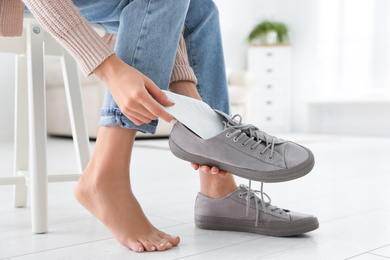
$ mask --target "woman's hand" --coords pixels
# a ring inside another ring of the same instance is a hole
[[[225,177],[227,174],[227,172],[226,171],[222,171],[218,168],[214,166],[210,168],[209,166],[203,165],[202,166],[198,164],[194,163],[191,163],[191,166],[196,170],[198,170],[199,169],[205,173],[217,174],[218,173],[221,177]]]
[[[173,116],[166,112],[158,103],[158,102],[164,106],[171,106],[175,104],[169,101],[168,100],[166,94],[159,89],[154,83],[153,81],[134,68],[128,65],[115,55],[113,55],[108,58],[98,67],[94,70],[94,74],[107,85],[113,97],[122,113],[138,126],[144,123],[149,123],[153,120],[160,118],[168,122],[173,121]]]

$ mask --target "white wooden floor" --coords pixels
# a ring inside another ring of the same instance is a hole
[[[316,157],[316,166],[310,174],[300,179],[285,183],[265,184],[265,190],[272,198],[273,204],[301,212],[312,213],[320,219],[320,228],[316,231],[298,237],[288,238],[281,238],[235,232],[201,230],[194,227],[193,219],[193,206],[198,187],[197,173],[191,169],[188,163],[176,159],[167,148],[167,140],[151,141],[137,141],[133,157],[132,180],[135,193],[149,218],[155,226],[170,234],[181,236],[181,244],[171,251],[137,254],[121,246],[100,223],[77,203],[73,196],[74,183],[49,184],[49,212],[50,232],[43,235],[32,234],[30,230],[30,207],[15,209],[12,204],[12,186],[0,186],[0,259],[150,259],[290,259],[352,259],[356,260],[371,259],[390,259],[390,139],[378,138],[292,136],[288,138],[296,140],[312,149]],[[49,138],[49,173],[76,172],[72,142],[68,139]],[[0,176],[8,176],[12,174],[13,147],[11,142],[1,141],[0,146]]]

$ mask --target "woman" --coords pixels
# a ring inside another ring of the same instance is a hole
[[[27,7],[47,30],[65,47],[80,64],[86,75],[94,74],[108,86],[101,114],[100,126],[95,148],[90,162],[77,184],[75,194],[78,201],[104,224],[121,244],[136,252],[151,251],[163,251],[179,244],[181,238],[163,233],[154,227],[147,219],[132,192],[130,183],[129,168],[132,149],[136,131],[154,133],[158,117],[168,122],[172,121],[173,117],[162,109],[157,102],[168,107],[174,105],[160,89],[168,89],[173,92],[203,100],[213,108],[229,114],[230,112],[226,78],[217,8],[211,0],[115,0],[110,1],[98,0],[64,0],[60,1],[46,0],[23,0]],[[205,197],[206,204],[219,203],[218,199],[230,197],[246,190],[250,198],[248,190],[242,187],[238,188],[232,176],[214,167],[191,165],[200,170],[201,196]],[[23,3],[13,0],[3,0],[1,8],[9,12],[7,17],[1,17],[3,24],[2,34],[10,36],[21,34],[21,23],[16,22],[23,14]],[[117,35],[115,53],[93,30],[87,22],[101,23],[109,33]],[[290,214],[278,209],[286,222],[291,220]],[[258,210],[254,211],[257,226]],[[272,212],[277,208],[267,203],[266,207],[273,207]],[[264,208],[266,214],[268,209]]]

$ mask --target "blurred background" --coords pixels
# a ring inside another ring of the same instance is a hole
[[[251,121],[258,124],[264,123],[258,117],[267,114],[267,105],[258,104],[265,95],[268,103],[284,103],[282,118],[277,120],[277,124],[284,124],[283,128],[273,127],[273,122],[267,122],[273,132],[285,132],[385,136],[390,136],[390,75],[389,71],[390,61],[390,23],[389,19],[390,2],[386,0],[359,1],[353,0],[293,0],[247,0],[243,1],[223,0],[214,0],[219,8],[226,64],[228,69],[234,71],[240,70],[249,71],[255,75],[257,80],[252,101]],[[249,34],[255,26],[265,20],[281,22],[288,27],[288,41],[286,46],[256,46],[265,49],[266,53],[286,47],[289,53],[276,64],[269,63],[275,74],[262,77],[260,69],[268,64],[250,51],[251,47],[247,40]],[[2,106],[0,113],[0,138],[13,138],[13,88],[3,87],[0,102]],[[0,54],[0,81],[3,86],[14,85],[14,56],[9,54]],[[286,93],[273,95],[270,101],[261,88],[261,84],[276,84],[282,82]],[[273,121],[272,110],[265,120]],[[276,74],[279,67],[284,69],[283,75]],[[282,95],[284,99],[279,102],[277,98]]]
[[[186,162],[173,157],[169,149],[167,139],[149,138],[136,140],[131,169],[134,190],[151,222],[168,233],[183,235],[183,242],[179,249],[164,253],[160,259],[221,259],[322,259],[390,259],[390,201],[389,192],[390,174],[390,72],[390,0],[214,0],[219,9],[232,112],[243,114],[245,123],[251,123],[273,135],[297,142],[311,149],[316,156],[316,165],[312,173],[295,181],[266,185],[266,192],[272,197],[273,205],[316,215],[320,221],[320,229],[307,235],[291,238],[276,238],[251,234],[200,230],[193,227],[193,203],[198,190],[198,177]],[[50,236],[31,236],[29,199],[25,208],[14,208],[12,186],[0,186],[0,259],[58,259],[59,255],[69,259],[129,259],[129,251],[121,247],[102,225],[76,202],[73,193],[75,182],[49,184],[49,196]],[[0,178],[13,175],[14,86],[15,64],[14,55],[0,53]],[[47,117],[48,134],[58,136],[70,136],[71,132],[59,62],[52,57],[46,61]],[[74,173],[78,171],[71,139],[48,136],[47,173]],[[89,136],[95,138],[105,86],[92,76],[81,79]],[[168,137],[171,124],[162,122],[157,130],[159,136]],[[281,42],[277,36],[280,28],[285,28]],[[247,41],[252,32],[257,36],[251,41]],[[248,181],[236,177],[237,184]],[[149,162],[152,153],[154,163]],[[254,190],[261,186],[254,184]],[[152,254],[149,259],[157,258]]]

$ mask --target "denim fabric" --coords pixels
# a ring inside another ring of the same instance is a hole
[[[162,89],[168,89],[181,32],[185,22],[185,32],[184,36],[186,41],[190,64],[193,68],[198,81],[197,87],[202,99],[212,107],[230,114],[230,109],[227,88],[227,84],[218,15],[218,11],[212,0],[109,0],[73,0],[74,4],[79,7],[82,14],[89,22],[100,23],[110,32],[118,35],[115,49],[116,55],[128,64],[152,79],[154,83]],[[119,126],[134,129],[148,133],[154,133],[158,122],[156,119],[149,124],[137,126],[122,114],[111,94],[107,89],[101,113],[100,126]]]
[[[185,23],[184,37],[186,41],[189,63],[193,69],[198,81],[197,86],[198,91],[203,101],[210,105],[213,109],[217,109],[229,115],[231,114],[230,107],[230,103],[228,94],[226,70],[223,52],[218,10],[215,4],[212,0],[191,0]]]

